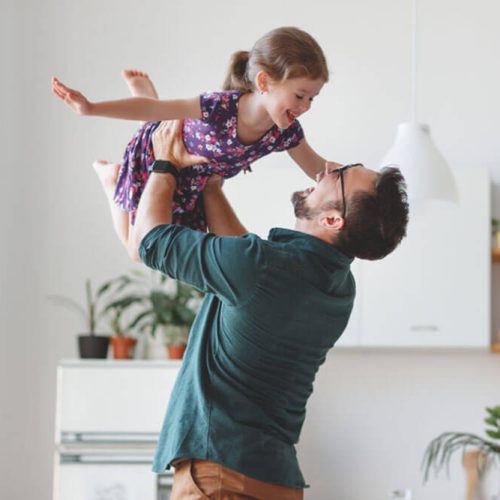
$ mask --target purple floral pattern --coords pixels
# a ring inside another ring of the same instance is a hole
[[[209,162],[181,169],[173,205],[173,222],[206,232],[206,223],[202,203],[201,194],[210,175],[217,174],[225,178],[230,178],[242,171],[251,171],[250,165],[256,160],[272,152],[282,151],[298,146],[304,135],[301,127],[296,119],[287,129],[280,129],[275,125],[257,142],[247,145],[240,143],[237,134],[237,119],[238,103],[242,93],[234,91],[201,94],[200,99],[202,119],[189,119],[184,121],[183,138],[188,151],[207,158]],[[131,221],[133,224],[138,203],[148,177],[154,159],[151,140],[152,134],[161,122],[148,122],[137,131],[126,148],[118,178],[114,201],[124,210],[131,213]]]

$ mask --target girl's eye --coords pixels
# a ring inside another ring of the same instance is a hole
[[[297,95],[296,93],[296,98],[300,100],[302,100],[304,97],[305,96]]]

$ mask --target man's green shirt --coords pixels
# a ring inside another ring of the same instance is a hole
[[[295,447],[304,421],[307,401],[312,392],[314,378],[328,351],[344,331],[353,306],[355,283],[349,268],[352,260],[324,241],[301,232],[272,228],[267,241],[251,233],[242,237],[221,237],[202,233],[177,225],[162,225],[151,230],[141,242],[140,257],[146,265],[193,286],[207,294],[192,327],[183,363],[170,399],[152,470],[162,473],[174,459],[185,457],[210,460],[259,480],[300,488],[306,486],[297,460]]]

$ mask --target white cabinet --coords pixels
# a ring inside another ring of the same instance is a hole
[[[443,347],[488,347],[490,340],[490,263],[491,259],[490,240],[490,184],[487,169],[474,168],[455,171],[461,202],[457,205],[449,203],[434,203],[412,209],[407,237],[395,252],[384,260],[375,262],[363,261],[358,286],[358,316],[355,321],[359,330],[358,338],[360,346]]]
[[[390,347],[487,347],[490,341],[490,185],[487,168],[454,169],[460,197],[459,205],[434,202],[421,209],[412,206],[408,236],[394,253],[385,259],[377,262],[355,261],[352,268],[357,284],[357,297],[348,327],[336,346]],[[287,202],[292,192],[312,183],[297,171],[288,169],[286,165],[278,165],[274,159],[268,166],[257,168],[251,176],[239,176],[227,183],[226,191],[242,220],[264,237],[271,226],[293,227],[294,221],[292,210]],[[258,200],[247,195],[248,191],[260,193]],[[271,203],[265,200],[277,200],[270,210]]]
[[[119,498],[125,500],[167,500],[170,496],[172,481],[172,470],[159,475],[150,471],[156,444],[162,424],[167,404],[181,364],[175,361],[97,360],[73,360],[63,362],[58,366],[55,438],[53,500],[109,500]]]
[[[80,360],[63,362],[58,369],[57,425],[58,439],[61,433],[132,433],[159,433],[169,398],[180,366],[179,362],[166,361],[104,360]]]

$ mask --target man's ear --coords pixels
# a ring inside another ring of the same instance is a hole
[[[319,225],[326,229],[330,229],[337,232],[343,229],[345,222],[344,218],[340,215],[335,213],[330,212],[329,214],[324,214],[319,220]]]
[[[271,79],[270,79],[269,75],[266,71],[262,70],[257,73],[257,74],[255,78],[255,83],[257,91],[262,94],[263,93],[267,91],[268,91],[268,87]]]

